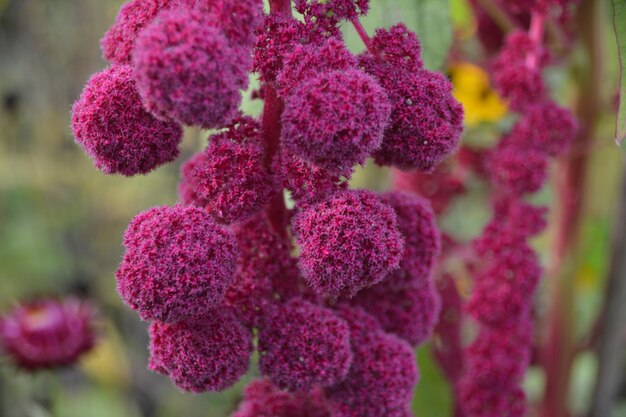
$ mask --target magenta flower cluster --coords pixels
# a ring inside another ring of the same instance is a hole
[[[180,205],[152,208],[135,216],[124,235],[125,254],[116,274],[118,291],[124,302],[150,324],[150,370],[166,375],[181,389],[192,392],[219,391],[233,385],[248,369],[255,348],[262,380],[251,383],[235,416],[406,417],[418,374],[413,348],[429,339],[438,318],[441,303],[432,278],[442,241],[428,200],[403,192],[378,193],[347,188],[355,167],[370,158],[381,165],[430,171],[456,149],[462,132],[463,111],[452,95],[452,84],[442,75],[423,68],[419,39],[402,24],[378,30],[373,38],[364,37],[366,51],[357,56],[347,50],[338,25],[349,20],[360,30],[359,17],[368,11],[368,0],[296,0],[293,6],[302,18],[293,17],[290,0],[270,0],[270,13],[263,15],[262,0],[131,0],[122,7],[116,21],[102,41],[103,53],[112,65],[91,79],[73,109],[73,127],[77,140],[105,173],[143,174],[176,158],[183,125],[214,129],[206,148],[181,165]],[[262,83],[252,96],[265,101],[263,115],[259,120],[242,114],[238,108],[252,70]],[[283,200],[287,189],[295,206],[289,210]]]
[[[18,305],[11,311],[0,317],[0,349],[8,355],[13,363],[23,369],[31,371],[61,367],[73,364],[84,354],[92,349],[96,341],[95,311],[91,305],[87,303],[74,298],[68,298],[63,300],[49,299],[42,299]]]
[[[523,2],[531,6],[532,18],[529,32],[514,32],[507,37],[493,67],[495,85],[519,115],[513,127],[494,147],[483,155],[481,174],[487,177],[494,188],[493,218],[473,244],[473,249],[477,258],[471,268],[474,280],[474,288],[464,310],[479,324],[478,336],[464,351],[465,371],[458,383],[459,401],[464,412],[469,417],[522,416],[526,414],[525,394],[521,387],[522,379],[530,363],[534,337],[532,318],[535,294],[543,271],[537,255],[528,240],[546,227],[545,208],[535,207],[524,201],[524,196],[539,191],[547,180],[547,170],[550,159],[566,153],[577,134],[577,124],[571,112],[551,100],[541,72],[542,67],[549,62],[543,47],[541,27],[546,10],[557,2]]]

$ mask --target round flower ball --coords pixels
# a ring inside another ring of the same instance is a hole
[[[298,270],[294,259],[290,254],[289,241],[277,234],[266,217],[262,211],[246,222],[234,225],[233,229],[236,234],[240,251],[235,277],[225,296],[224,303],[233,308],[239,320],[248,328],[259,328],[267,321],[269,314],[265,314],[279,300],[291,298],[299,292]]]
[[[194,171],[208,164],[208,155],[203,151],[195,154],[181,165],[180,176],[181,177],[178,188],[180,200],[183,204],[192,205],[199,207],[206,207],[209,203],[206,199],[202,198],[198,195],[198,184],[193,175]]]
[[[376,318],[386,332],[394,334],[414,346],[420,345],[431,336],[438,319],[441,306],[441,301],[432,281],[428,278],[420,280],[422,286],[418,288],[390,289],[385,281],[373,287],[361,291],[351,300],[353,304],[360,306]]]
[[[196,125],[208,129],[222,127],[230,122],[236,115],[241,99],[240,89],[246,88],[251,61],[249,51],[239,47],[232,47],[219,28],[208,25],[199,10],[182,7],[161,12],[154,21],[141,32],[137,38],[133,60],[138,89],[147,110],[159,117],[173,119],[185,125]]]
[[[335,315],[332,311],[315,305],[295,297],[288,303],[278,307],[264,328],[259,331],[260,371],[278,386],[288,390],[306,392],[315,385],[330,386],[342,380],[348,372],[352,358],[349,329],[347,323]]]
[[[133,69],[129,66],[122,65],[110,67],[91,77],[78,100],[74,103],[72,111],[72,128],[76,141],[92,159],[96,167],[108,174],[120,174],[128,176],[147,173],[159,166],[172,161],[179,155],[178,146],[182,138],[182,128],[175,122],[156,119],[144,109],[133,79]]]
[[[105,59],[113,63],[120,64],[130,64],[132,60],[132,55],[137,36],[156,16],[160,11],[175,4],[175,0],[131,0],[122,5],[117,15],[115,22],[100,41],[101,48]]]
[[[186,391],[198,393],[209,391],[221,391],[233,385],[247,372],[253,348],[252,334],[237,321],[234,314],[229,309],[216,309],[206,311],[201,315],[175,323],[153,322],[150,327],[150,355],[149,370],[169,376],[178,387]]]
[[[375,161],[380,165],[394,166],[403,170],[417,169],[423,171],[430,171],[457,148],[463,129],[463,107],[452,95],[452,84],[441,74],[423,69],[411,70],[396,66],[391,66],[367,53],[361,57],[360,62],[362,68],[377,79],[386,91],[392,106],[392,110],[381,147],[374,154]]]
[[[349,184],[347,180],[338,174],[327,171],[288,152],[283,151],[274,158],[273,165],[274,172],[280,177],[283,186],[291,193],[291,197],[296,203],[301,208],[311,204],[317,203],[329,197],[333,193],[347,189]]]
[[[521,148],[517,146],[508,146],[499,146],[489,155],[488,166],[492,180],[495,184],[514,195],[519,195],[529,193],[534,193],[540,190],[547,178],[547,156],[542,152],[537,151],[531,148]]]
[[[331,417],[330,411],[321,390],[313,390],[309,393],[292,393],[284,391],[275,386],[271,381],[264,379],[254,381],[245,389],[243,401],[233,416],[234,417]]]
[[[371,47],[378,57],[382,59],[387,66],[396,68],[401,67],[406,71],[417,71],[423,68],[423,62],[421,58],[421,44],[416,34],[408,29],[402,22],[393,26],[388,29],[382,28],[377,29],[375,35],[371,41]]]
[[[393,208],[397,216],[399,229],[405,240],[405,249],[400,269],[407,271],[415,278],[410,281],[416,280],[423,282],[430,278],[437,258],[441,250],[441,236],[437,226],[434,213],[428,200],[415,194],[394,191],[381,194],[382,201]],[[406,282],[406,286],[412,286],[412,282]],[[399,281],[397,285],[403,285]]]
[[[286,99],[282,120],[282,143],[287,150],[327,170],[349,175],[355,164],[363,163],[368,156],[380,146],[389,115],[390,109],[386,94],[373,78],[359,70],[325,72],[301,84],[297,91]]]
[[[303,82],[316,77],[321,73],[333,71],[345,71],[357,67],[357,60],[346,48],[343,42],[336,38],[330,38],[325,40],[320,44],[316,43],[304,45],[299,44],[295,46],[292,52],[287,55],[283,67],[277,77],[276,81],[278,94],[287,97],[294,91],[298,94],[296,90]]]
[[[173,322],[197,315],[219,304],[233,279],[238,251],[236,239],[231,231],[215,223],[209,214],[201,208],[179,205],[172,207],[157,207],[138,214],[129,224],[124,237],[125,255],[116,273],[118,291],[127,305],[138,312],[144,320],[158,320],[166,322]]]
[[[558,105],[552,101],[546,101],[538,105],[532,106],[525,111],[513,128],[509,138],[510,141],[521,146],[531,147],[539,151],[544,152],[550,156],[555,157],[566,152],[569,148],[575,137],[578,132],[578,125],[571,111]]]
[[[44,299],[16,306],[13,310],[0,318],[0,346],[15,364],[21,368],[30,371],[70,365],[76,362],[80,356],[89,351],[95,345],[94,311],[90,305],[73,298],[62,300]]]
[[[293,221],[294,234],[301,249],[300,266],[305,280],[318,294],[333,297],[345,296],[351,297],[362,289],[378,283],[400,264],[404,248],[404,241],[398,229],[396,216],[392,208],[381,202],[380,198],[373,193],[365,190],[349,190],[334,194],[323,202],[313,205],[296,215]]]
[[[398,415],[407,408],[412,397],[414,387],[418,379],[418,372],[414,355],[412,348],[405,342],[392,335],[387,334],[381,331],[373,331],[365,337],[352,338],[353,356],[353,363],[347,376],[342,382],[326,389],[327,396],[335,415],[343,417],[374,417]]]
[[[236,119],[226,131],[212,136],[202,158],[194,158],[192,167],[183,169],[189,172],[188,184],[195,184],[194,193],[198,200],[205,203],[205,207],[219,222],[228,223],[246,220],[261,209],[275,195],[279,192],[279,186],[265,165],[265,150],[262,144],[262,135],[261,126],[253,118],[243,117]]]

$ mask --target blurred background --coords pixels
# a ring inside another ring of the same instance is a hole
[[[188,129],[178,161],[146,176],[129,178],[102,175],[74,142],[69,127],[70,108],[89,76],[106,65],[101,56],[98,41],[113,21],[122,0],[0,0],[0,314],[18,302],[40,296],[73,294],[93,300],[100,313],[100,337],[98,345],[77,367],[53,373],[26,374],[5,362],[0,362],[0,416],[14,417],[31,416],[208,417],[227,416],[238,404],[241,389],[253,374],[226,393],[198,395],[181,394],[166,378],[147,371],[147,325],[123,305],[115,290],[114,272],[122,256],[121,236],[129,220],[138,212],[156,205],[173,204],[177,198],[178,169],[181,163],[205,144],[207,133]],[[590,159],[578,257],[572,274],[575,290],[576,332],[587,334],[601,308],[611,248],[611,233],[623,166],[623,153],[613,144],[614,108],[611,104],[617,92],[618,68],[615,41],[610,24],[610,0],[603,1],[607,24],[600,30],[606,52],[601,95],[609,104],[600,116]],[[460,0],[372,0],[372,12],[363,22],[368,30],[402,21],[421,36],[427,67],[447,71],[457,87],[457,96],[466,106],[468,128],[465,143],[488,143],[495,139],[494,126],[510,126],[505,105],[496,99],[477,101],[472,89],[486,74],[466,61],[481,55],[476,37],[476,23],[469,5]],[[416,390],[415,409],[424,417],[450,416],[451,409],[449,390],[426,345],[418,354],[423,382]],[[441,226],[469,239],[479,233],[489,215],[478,184],[474,192],[458,201],[443,221]],[[576,356],[570,393],[571,409],[584,414],[591,394],[597,366],[596,356],[588,351]],[[549,83],[561,102],[567,103],[584,76],[585,54],[574,47],[566,66],[548,73]],[[388,171],[368,165],[354,176],[355,186],[383,189],[390,185]],[[544,378],[539,370],[531,370],[526,385],[530,397],[540,395]],[[362,46],[349,26],[345,31],[349,46],[358,51]],[[554,196],[549,186],[536,197],[537,203],[550,204]],[[247,100],[243,107],[250,114],[260,114],[260,103]],[[537,239],[536,246],[544,254],[549,242],[545,235]],[[622,403],[619,416],[626,416],[626,402]],[[464,58],[454,57],[461,44]]]

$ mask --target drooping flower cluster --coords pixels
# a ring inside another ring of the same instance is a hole
[[[551,2],[538,2],[531,7],[532,19],[530,32],[514,32],[508,36],[494,66],[494,80],[502,95],[509,100],[510,108],[519,112],[519,117],[512,129],[484,157],[483,173],[490,180],[494,188],[493,218],[473,244],[474,252],[478,258],[471,267],[475,285],[465,307],[468,314],[479,324],[477,337],[465,350],[465,372],[459,383],[459,398],[462,409],[467,417],[523,416],[526,412],[525,396],[521,383],[530,359],[534,338],[532,315],[535,294],[542,274],[540,263],[528,240],[546,227],[545,209],[533,206],[523,201],[524,196],[538,191],[547,180],[547,168],[550,159],[567,152],[577,133],[577,124],[571,112],[559,106],[550,99],[540,69],[548,62],[543,48],[542,31],[544,16]]]
[[[19,305],[12,311],[0,317],[0,348],[10,357],[11,361],[21,368],[32,371],[70,365],[76,362],[80,356],[92,349],[96,342],[95,311],[88,303],[72,298],[63,300],[43,299]]]
[[[579,130],[573,114],[552,100],[542,71],[551,61],[543,40],[543,32],[547,18],[562,15],[574,2],[568,1],[533,2],[495,1],[520,27],[500,41],[491,33],[480,40],[487,51],[497,52],[490,66],[494,84],[517,118],[512,127],[492,148],[476,148],[462,147],[453,163],[440,165],[433,174],[397,172],[395,176],[397,188],[430,198],[438,215],[444,215],[454,198],[469,191],[477,181],[487,182],[493,217],[480,236],[467,243],[453,236],[443,235],[443,248],[437,280],[441,303],[441,313],[435,331],[434,346],[436,357],[450,381],[456,398],[456,415],[471,417],[520,417],[527,414],[526,398],[521,384],[530,361],[535,341],[533,325],[534,301],[543,271],[538,256],[528,241],[546,228],[546,208],[530,205],[524,198],[541,189],[547,180],[549,163],[555,158],[567,153]],[[478,12],[480,32],[495,24],[477,2],[473,2]],[[473,340],[463,341],[463,324],[475,327]]]
[[[439,315],[440,302],[432,276],[442,243],[429,201],[400,191],[380,194],[365,190],[350,190],[347,184],[356,166],[370,157],[383,166],[431,171],[457,147],[462,130],[463,109],[453,97],[451,83],[442,75],[423,68],[419,39],[402,24],[378,31],[358,57],[347,51],[338,25],[345,20],[355,23],[368,9],[368,0],[296,0],[295,9],[303,19],[292,17],[290,0],[271,0],[271,14],[262,16],[262,1],[132,0],[123,6],[116,21],[101,43],[105,56],[112,64],[100,81],[90,81],[74,109],[76,139],[102,167],[123,163],[133,168],[104,169],[106,173],[142,174],[175,158],[182,125],[216,129],[206,148],[181,166],[180,205],[149,209],[133,218],[124,236],[125,256],[116,274],[119,293],[126,304],[150,323],[150,369],[169,376],[178,387],[191,392],[220,391],[232,385],[247,371],[255,344],[263,379],[250,385],[236,417],[318,416],[349,417],[410,416],[409,404],[418,375],[413,349],[430,337]],[[255,96],[266,101],[260,121],[242,114],[238,107],[252,69],[263,83]],[[288,190],[296,206],[291,210],[285,208],[283,189]]]

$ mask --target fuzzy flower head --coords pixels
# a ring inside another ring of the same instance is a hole
[[[490,153],[488,161],[488,168],[492,180],[497,186],[513,195],[519,195],[529,193],[534,193],[540,190],[547,179],[547,173],[548,165],[547,156],[542,152],[537,151],[531,148],[527,149],[512,145],[508,145],[505,141]]]
[[[205,207],[214,218],[223,223],[229,223],[245,220],[261,209],[279,190],[277,183],[265,167],[265,151],[262,141],[261,126],[251,117],[242,117],[236,119],[225,131],[211,136],[206,150],[200,155],[194,157],[182,168],[183,178],[181,189],[181,195],[186,198],[182,201]]]
[[[241,378],[247,371],[253,347],[252,342],[252,334],[239,323],[232,311],[225,309],[206,310],[204,314],[179,322],[170,324],[156,321],[150,325],[150,355],[149,369],[169,376],[178,387],[186,391],[198,393],[209,391],[221,391],[231,386]]]
[[[311,31],[316,31],[326,36],[333,36],[340,37],[341,33],[338,26],[341,21],[354,19],[361,15],[367,14],[369,7],[369,0],[295,0],[295,7],[297,11],[303,15],[307,28]]]
[[[294,391],[307,391],[315,385],[331,386],[340,381],[347,375],[352,359],[352,352],[350,346],[350,335],[348,325],[331,311],[300,299],[296,298],[285,305],[278,307],[265,327],[259,333],[260,368],[262,373],[270,378],[277,386]]]
[[[302,83],[316,77],[321,73],[333,71],[344,71],[357,67],[357,60],[346,48],[344,44],[341,40],[334,38],[329,38],[320,43],[316,43],[304,45],[296,45],[293,50],[285,59],[284,65],[277,77],[277,91],[283,96],[288,97],[291,93],[300,94],[300,87]]]
[[[132,55],[137,36],[156,16],[160,11],[169,7],[177,0],[131,0],[122,5],[119,11],[114,24],[107,32],[101,40],[101,46],[104,58],[113,63],[120,64],[130,64],[132,60]]]
[[[237,110],[241,100],[240,90],[247,87],[249,70],[251,65],[249,53],[245,48],[232,46],[219,28],[208,25],[199,10],[186,8],[178,8],[164,11],[138,35],[133,60],[138,89],[146,108],[158,117],[174,119],[184,125],[196,125],[205,128],[217,128],[226,125],[237,115]]]
[[[423,62],[421,56],[421,44],[415,33],[409,30],[404,24],[400,23],[395,25],[388,29],[377,29],[370,46],[380,60],[379,64],[388,67],[389,71],[393,67],[397,66],[401,67],[404,71],[416,72],[423,68]]]
[[[524,243],[517,243],[510,246],[491,261],[487,267],[477,273],[475,277],[475,286],[471,297],[466,305],[467,310],[473,317],[482,322],[491,325],[500,325],[513,321],[517,321],[522,317],[529,313],[533,305],[534,295],[541,277],[542,270],[534,251]]]
[[[322,393],[315,389],[309,393],[290,393],[281,390],[268,380],[258,380],[253,382],[245,389],[243,401],[233,416],[234,417],[331,417],[330,411]]]
[[[350,174],[355,164],[362,164],[369,155],[380,146],[389,115],[390,109],[385,92],[372,77],[358,70],[347,70],[321,74],[303,83],[297,93],[288,97],[285,103],[285,110],[282,116],[282,142],[286,149],[306,160],[332,172]]]
[[[122,174],[128,176],[148,173],[159,166],[174,160],[179,154],[178,146],[182,138],[182,129],[176,122],[159,120],[144,110],[133,77],[133,69],[129,66],[122,65],[110,67],[91,77],[78,100],[74,103],[72,111],[72,128],[76,141],[94,161],[95,166],[108,174]]]
[[[439,315],[441,301],[432,281],[424,278],[421,288],[391,289],[383,282],[360,292],[350,301],[356,305],[362,307],[376,318],[386,332],[394,334],[414,346],[421,344],[431,336]]]
[[[370,55],[366,54],[360,58],[361,67],[376,78],[387,93],[392,107],[391,115],[384,136],[382,145],[374,154],[375,161],[381,165],[390,165],[405,170],[416,169],[424,171],[431,170],[457,148],[463,128],[463,109],[452,94],[452,85],[443,75],[423,69],[416,71],[405,70],[401,67],[391,66]]]
[[[326,200],[310,207],[295,216],[293,223],[295,237],[301,248],[300,265],[307,283],[319,294],[333,297],[344,296],[351,297],[362,289],[375,284],[385,278],[390,272],[398,267],[404,251],[404,241],[397,227],[397,219],[393,209],[382,203],[378,196],[366,190],[352,190],[335,194]]]
[[[509,107],[516,111],[523,111],[530,106],[539,103],[545,99],[547,93],[541,72],[542,67],[546,64],[549,57],[543,49],[532,41],[526,32],[518,31],[508,35],[503,46],[492,67],[494,85],[501,96],[508,100]],[[529,56],[534,56],[536,60],[536,65],[530,65]]]
[[[441,236],[436,224],[434,213],[428,200],[413,194],[398,192],[388,192],[381,195],[382,201],[393,208],[397,216],[399,229],[405,240],[405,249],[400,269],[408,271],[415,277],[419,277],[422,282],[428,280],[432,274],[435,262],[441,250]]]
[[[201,208],[180,205],[172,207],[157,207],[138,214],[130,223],[123,238],[126,252],[116,274],[118,291],[127,305],[138,312],[144,320],[157,320],[172,322],[197,315],[221,302],[233,278],[238,250],[232,231],[216,224],[208,213]]]
[[[533,106],[526,110],[515,125],[509,137],[509,142],[514,143],[520,146],[529,147],[553,157],[563,154],[568,150],[575,137],[578,132],[578,125],[574,117],[570,111],[558,105],[552,101],[545,101],[538,105]]]
[[[413,352],[410,346],[405,342],[392,335],[379,331],[374,330],[365,336],[361,335],[352,338],[352,342],[354,357],[350,371],[345,379],[340,383],[326,390],[328,398],[335,415],[342,417],[372,417],[404,415],[412,396],[414,386],[418,379],[418,373]]]
[[[288,17],[281,14],[271,14],[265,17],[262,30],[258,34],[254,49],[253,71],[258,74],[260,81],[267,82],[274,82],[284,64],[284,58],[292,52],[297,41],[307,37],[302,25],[294,19]]]
[[[348,183],[346,179],[338,174],[329,172],[286,151],[282,151],[275,159],[273,165],[274,171],[278,173],[282,181],[283,187],[290,191],[292,198],[297,202],[298,206],[302,208],[308,205],[320,202],[335,193],[344,190],[348,189]]]
[[[257,214],[246,222],[234,225],[233,229],[236,233],[240,254],[234,279],[225,296],[225,304],[233,308],[239,320],[246,326],[250,328],[260,328],[269,318],[268,309],[272,307],[276,301],[288,299],[299,293],[301,284],[296,259],[291,257],[289,242],[275,232],[264,214]]]
[[[74,364],[80,356],[88,351],[94,346],[96,337],[94,326],[94,311],[90,305],[73,298],[62,300],[45,299],[17,306],[14,310],[0,318],[0,346],[16,365],[26,370],[32,371]]]

